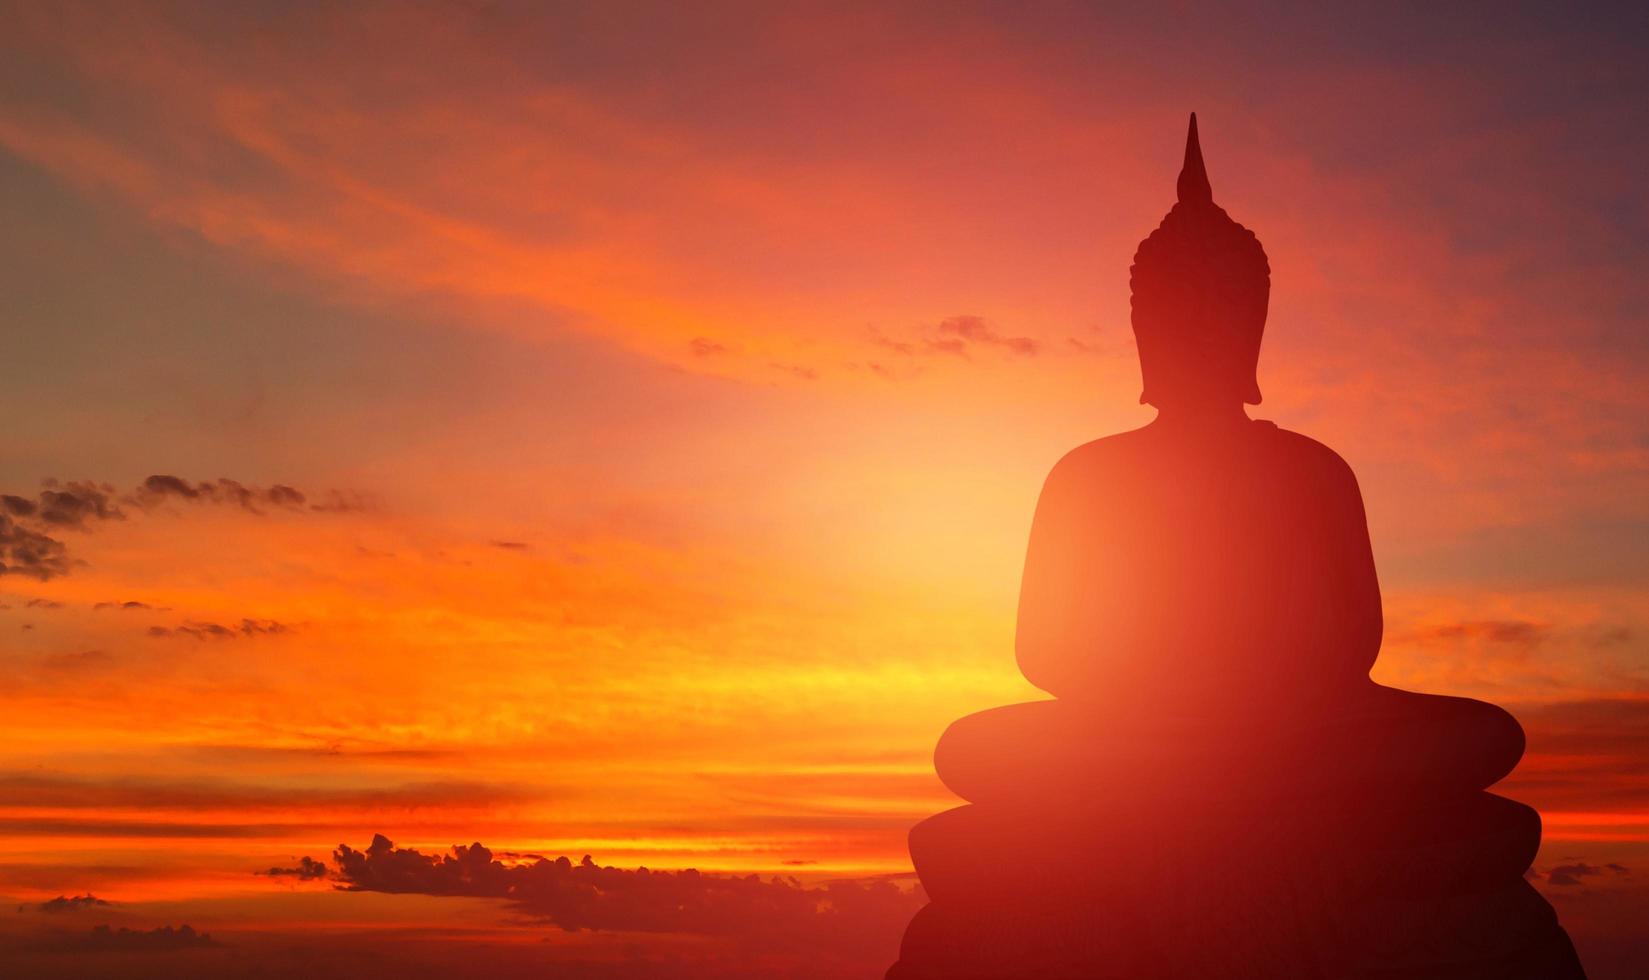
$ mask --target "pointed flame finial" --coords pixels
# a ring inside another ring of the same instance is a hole
[[[1192,112],[1190,118],[1183,167],[1177,182],[1177,201],[1187,204],[1198,203],[1212,203],[1212,195],[1202,156],[1198,135],[1196,115]]]

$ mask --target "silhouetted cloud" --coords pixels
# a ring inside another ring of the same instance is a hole
[[[528,550],[530,546],[524,542],[508,540],[494,540],[489,542],[493,547],[505,550],[510,550],[521,551]]]
[[[778,944],[839,944],[884,943],[896,935],[924,898],[887,880],[841,881],[807,888],[793,878],[712,875],[693,870],[667,871],[602,867],[587,856],[575,863],[564,857],[506,864],[480,843],[453,846],[450,854],[439,855],[399,848],[379,833],[364,852],[341,844],[333,854],[343,890],[501,898],[520,911],[572,931],[581,929],[738,936]]]
[[[0,575],[9,574],[23,575],[44,581],[68,573],[72,564],[66,546],[60,541],[42,532],[24,526],[8,514],[0,514]]]
[[[0,513],[13,517],[31,517],[37,512],[38,506],[29,499],[9,494],[0,494]]]
[[[60,948],[86,950],[159,951],[214,946],[219,945],[209,934],[197,931],[186,924],[176,928],[163,926],[147,930],[136,930],[123,927],[114,929],[107,925],[97,925],[87,933],[64,937]]]
[[[110,609],[124,611],[157,610],[157,607],[142,601],[129,600],[122,602],[104,601],[95,603],[93,607],[95,611],[108,610]],[[164,606],[157,611],[165,611]]]
[[[71,896],[60,896],[32,906],[39,911],[50,914],[68,913],[93,908],[110,907],[114,904],[88,893],[83,895]]]
[[[84,529],[90,521],[116,520],[123,519],[125,515],[114,499],[115,491],[112,486],[81,481],[60,482],[55,480],[46,480],[39,495],[37,510],[30,516],[46,524],[65,528]]]
[[[96,523],[127,519],[129,507],[145,512],[168,502],[232,506],[259,515],[273,510],[342,513],[370,510],[376,506],[368,496],[352,491],[329,490],[313,502],[300,490],[280,483],[261,488],[225,478],[207,482],[193,482],[171,475],[151,475],[132,491],[122,494],[109,484],[47,479],[34,499],[15,494],[0,494],[0,575],[13,574],[46,580],[68,574],[76,563],[63,540],[56,536],[61,530],[89,531]]]
[[[225,640],[248,637],[281,635],[292,632],[294,627],[274,620],[245,618],[237,624],[230,625],[201,621],[188,621],[173,627],[152,626],[146,632],[152,637],[184,636],[200,640],[215,639]]]
[[[277,877],[292,877],[302,880],[310,880],[324,878],[329,872],[327,864],[323,861],[319,861],[307,856],[302,856],[296,866],[288,868],[278,867],[271,867],[266,870],[254,873],[259,875]]]
[[[263,513],[264,509],[302,509],[306,503],[306,496],[295,488],[279,484],[264,488],[244,485],[237,481],[224,478],[209,482],[192,483],[172,475],[152,475],[134,492],[133,498],[140,506],[149,506],[165,500],[176,500],[190,502],[205,502],[233,505],[254,513]]]
[[[376,502],[368,495],[355,491],[332,489],[325,491],[316,499],[290,485],[276,484],[265,487],[244,484],[228,478],[193,483],[172,475],[151,475],[129,497],[138,506],[151,507],[167,502],[230,505],[257,515],[273,510],[337,513],[359,512],[376,509]]]
[[[82,481],[59,482],[48,478],[34,500],[12,494],[0,495],[0,574],[18,574],[44,580],[67,574],[74,564],[63,541],[53,535],[62,530],[86,530],[93,522],[124,519],[125,514],[116,501],[113,486]]]

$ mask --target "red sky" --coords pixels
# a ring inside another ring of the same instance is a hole
[[[583,8],[456,2],[413,5],[6,5],[0,51],[0,493],[60,509],[30,524],[63,549],[0,575],[0,896],[24,909],[5,932],[194,924],[225,943],[209,950],[110,952],[134,971],[431,925],[511,963],[608,955],[497,899],[334,892],[332,880],[251,874],[385,836],[430,855],[461,842],[610,864],[836,878],[905,871],[904,830],[952,800],[931,773],[931,744],[951,718],[1037,693],[1013,669],[1010,638],[1019,564],[1040,479],[1071,445],[1146,422],[1127,322],[1127,264],[1172,201],[1186,111],[1197,110],[1216,199],[1265,242],[1274,277],[1258,414],[1334,446],[1361,478],[1387,606],[1380,681],[1505,703],[1529,729],[1530,755],[1503,791],[1543,810],[1547,842],[1535,869],[1599,977],[1631,955],[1628,925],[1649,906],[1649,355],[1642,14],[1319,10],[1102,12],[1064,5],[593,5]],[[39,903],[88,893],[113,904],[51,914]],[[32,953],[52,970],[92,953]],[[737,969],[777,969],[746,949]]]

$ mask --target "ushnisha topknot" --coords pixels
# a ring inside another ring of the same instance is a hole
[[[1178,203],[1183,204],[1212,205],[1212,193],[1201,152],[1195,113],[1191,112],[1183,166],[1176,185]]]
[[[1177,181],[1177,202],[1158,226],[1138,247],[1130,272],[1131,301],[1145,384],[1140,401],[1158,404],[1161,393],[1152,382],[1183,366],[1183,358],[1230,360],[1231,369],[1247,376],[1239,381],[1244,402],[1260,403],[1256,372],[1270,285],[1269,261],[1257,237],[1215,204],[1200,147],[1195,113],[1190,118],[1183,166]]]

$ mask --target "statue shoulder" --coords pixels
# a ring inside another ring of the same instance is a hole
[[[1357,482],[1353,469],[1347,461],[1334,450],[1325,444],[1303,434],[1282,428],[1270,422],[1255,422],[1266,427],[1272,440],[1283,455],[1322,473],[1329,478],[1343,480],[1355,486]]]
[[[1151,482],[1166,483],[1185,480],[1189,471],[1198,467],[1228,465],[1230,460],[1246,458],[1269,469],[1280,479],[1291,479],[1326,488],[1355,488],[1358,484],[1352,468],[1338,453],[1319,441],[1264,420],[1254,420],[1244,436],[1213,445],[1170,438],[1148,426],[1092,440],[1067,452],[1053,467],[1044,482],[1043,496],[1056,498],[1072,492],[1087,495],[1117,487]]]
[[[1044,483],[1044,494],[1069,486],[1085,485],[1092,486],[1123,470],[1131,468],[1147,449],[1146,428],[1140,428],[1095,439],[1071,449],[1055,463]]]

